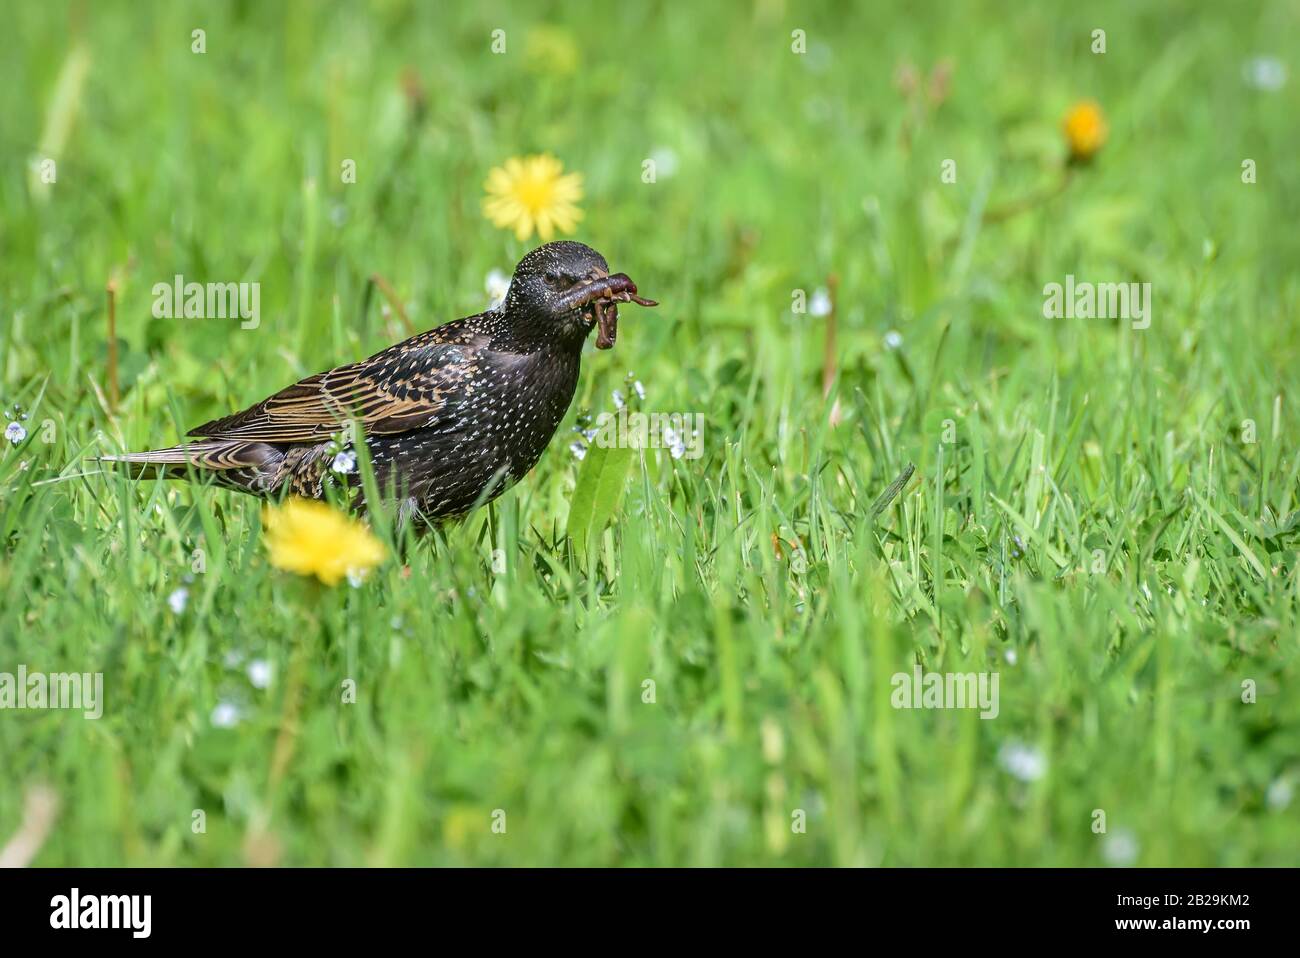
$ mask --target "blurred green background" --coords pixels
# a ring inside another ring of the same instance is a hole
[[[1297,3],[797,4],[11,3],[0,64],[0,403],[24,405],[27,436],[0,458],[0,668],[104,670],[106,716],[0,712],[0,842],[29,826],[24,790],[45,782],[60,807],[37,864],[1293,864],[1300,833],[1290,795],[1300,776],[1300,708],[1294,696],[1298,626],[1296,410],[1300,241]],[[297,378],[371,353],[407,334],[367,278],[385,276],[418,330],[483,309],[486,277],[531,249],[482,217],[483,180],[507,158],[544,151],[585,177],[578,233],[663,306],[625,318],[615,352],[588,355],[573,412],[607,410],[629,371],[646,386],[645,409],[705,413],[704,459],[648,454],[632,467],[622,510],[590,564],[562,536],[578,465],[568,421],[536,472],[499,502],[358,589],[317,590],[267,567],[257,502],[225,493],[95,475],[94,452],[171,444],[186,427],[246,405]],[[930,669],[1003,671],[1001,717],[889,709],[889,675],[918,661]],[[1042,318],[1044,284],[1089,280],[1153,284],[1152,325]],[[194,282],[260,282],[261,323],[153,318],[151,287],[179,273]],[[1083,97],[1106,111],[1110,141],[1059,190],[1066,153],[1060,118]],[[108,397],[105,287],[115,283],[120,402]],[[826,316],[791,312],[795,290],[835,292],[833,359]],[[868,506],[909,461],[918,475],[877,524]],[[357,704],[339,704],[342,677],[357,680]],[[245,673],[256,661],[274,677],[261,689]],[[56,160],[57,181],[41,183],[40,159]]]

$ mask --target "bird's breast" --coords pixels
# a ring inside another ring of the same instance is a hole
[[[577,355],[546,351],[532,354],[490,353],[481,358],[477,374],[460,389],[457,396],[430,429],[440,436],[439,451],[445,453],[445,462],[459,462],[459,481],[469,487],[487,485],[497,473],[513,483],[524,476],[537,463],[565,415],[576,390],[580,363]]]

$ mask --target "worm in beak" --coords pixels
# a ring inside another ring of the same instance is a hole
[[[564,304],[572,308],[581,308],[592,305],[598,330],[596,345],[597,349],[609,349],[614,346],[617,335],[617,303],[631,302],[646,307],[658,306],[657,302],[639,297],[635,283],[624,272],[611,275],[593,278],[576,285],[565,294]]]

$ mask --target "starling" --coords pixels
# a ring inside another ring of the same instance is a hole
[[[211,476],[216,484],[270,498],[287,493],[322,499],[327,475],[335,475],[353,490],[355,506],[365,508],[352,444],[346,440],[352,421],[360,424],[379,490],[396,506],[399,519],[443,520],[458,517],[501,494],[537,464],[576,393],[583,342],[596,327],[598,349],[612,348],[617,334],[617,303],[658,304],[637,296],[637,287],[625,273],[610,274],[605,257],[582,243],[563,241],[540,246],[520,260],[503,301],[485,312],[443,324],[364,359],[305,378],[245,410],[206,423],[188,432],[193,442],[161,449],[103,458],[131,464],[134,476]]]

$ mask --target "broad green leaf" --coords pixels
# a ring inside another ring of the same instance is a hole
[[[585,554],[589,537],[599,535],[617,510],[621,502],[634,450],[629,448],[604,447],[593,444],[583,459],[569,513],[567,531],[579,553]]]

